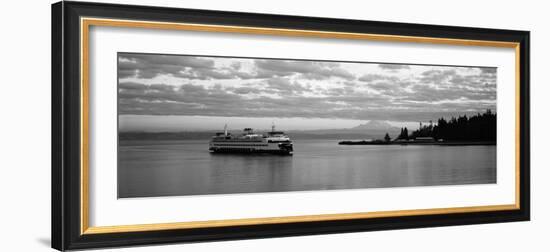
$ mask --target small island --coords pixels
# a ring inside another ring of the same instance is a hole
[[[427,125],[421,123],[418,129],[409,134],[407,128],[401,128],[400,134],[392,139],[387,132],[383,139],[365,140],[348,140],[339,142],[340,145],[456,145],[496,145],[496,123],[497,121],[496,114],[488,109],[485,113],[476,115],[469,117],[465,115],[457,118],[453,117],[449,120],[440,117],[435,125],[431,120]]]

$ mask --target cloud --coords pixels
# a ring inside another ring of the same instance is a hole
[[[178,76],[187,69],[191,68],[194,69],[212,69],[214,66],[214,60],[195,57],[186,57],[170,55],[136,54],[119,53],[118,64],[119,78],[133,77],[150,79],[162,74],[168,74]]]
[[[243,95],[246,94],[258,94],[262,92],[264,90],[248,86],[244,86],[246,87],[233,88],[230,90],[234,93]]]
[[[364,75],[357,79],[360,81],[367,82],[386,81],[391,81],[395,82],[400,80],[399,78],[395,76],[391,76],[379,74],[368,74]]]
[[[240,63],[236,62],[228,67],[221,68],[215,66],[215,58],[210,58],[190,56],[176,55],[137,54],[131,53],[120,53],[118,60],[118,69],[119,79],[130,78],[152,79],[160,75],[170,75],[174,77],[188,79],[208,80],[217,79],[250,79],[256,77],[248,73],[240,71]]]
[[[191,115],[214,116],[266,117],[342,118],[347,119],[408,121],[431,120],[444,115],[453,115],[483,111],[487,109],[496,110],[497,68],[424,66],[414,66],[383,64],[323,62],[290,60],[279,60],[155,55],[121,54],[119,58],[119,113],[139,115]],[[170,85],[160,79],[152,79],[160,75],[168,75],[172,77]]]
[[[423,84],[430,84],[436,86],[440,89],[461,89],[468,88],[470,92],[488,90],[496,92],[496,71],[495,73],[496,68],[492,71],[485,68],[474,68],[479,70],[480,74],[461,74],[457,73],[457,69],[433,70],[426,71],[422,73],[419,82]]]
[[[282,79],[275,81],[271,81],[267,89],[276,88],[289,94],[280,98],[274,98],[260,95],[252,98],[246,98],[250,93],[261,94],[262,89],[247,87],[229,90],[218,87],[206,88],[198,85],[186,84],[178,88],[160,84],[149,85],[135,84],[127,84],[119,89],[119,100],[120,114],[165,115],[239,116],[254,117],[294,117],[317,118],[342,118],[368,120],[372,119],[404,121],[429,120],[436,118],[447,110],[447,114],[466,113],[473,107],[467,100],[457,103],[452,98],[463,99],[464,94],[468,98],[474,98],[491,99],[494,93],[477,93],[453,91],[439,91],[422,86],[416,87],[413,96],[402,98],[388,97],[383,95],[353,92],[350,87],[338,88],[331,88],[324,93],[327,97],[306,97],[298,95],[292,83]],[[494,103],[476,102],[474,108],[482,111],[488,108],[494,109]],[[432,102],[438,100],[442,94],[452,99],[443,101],[440,106],[434,106]],[[391,88],[383,92],[391,92]]]
[[[321,80],[328,79],[332,77],[342,78],[348,80],[356,79],[354,75],[344,69],[340,68],[339,64],[330,62],[301,61],[289,60],[255,60],[255,65],[258,69],[259,76],[266,78],[271,77],[282,77],[297,74],[301,74],[302,78],[308,79]]]
[[[493,90],[471,90],[465,87],[449,88],[445,89],[427,85],[414,85],[412,88],[412,92],[410,96],[406,97],[407,100],[414,101],[434,102],[438,101],[457,100],[468,100],[472,101],[487,100],[496,100],[496,92]]]
[[[340,78],[348,80],[352,80],[356,77],[346,70],[339,67],[340,63],[306,61],[286,60],[253,60],[255,71],[243,71],[241,62],[235,61],[226,67],[216,67],[214,62],[221,60],[228,60],[225,58],[212,58],[178,55],[135,54],[133,53],[120,53],[118,60],[118,73],[120,79],[131,78],[151,79],[161,75],[170,75],[174,77],[194,80],[253,79],[264,79],[278,77],[284,77],[294,75],[299,75],[304,79],[323,80],[331,78]]]
[[[492,75],[496,74],[497,68],[493,67],[480,67],[482,68],[478,68],[480,69],[482,74],[488,74]]]
[[[265,82],[267,83],[267,88],[281,95],[289,95],[298,94],[309,91],[311,90],[295,81],[292,81],[287,78],[271,78],[273,79],[269,79]]]
[[[395,71],[403,69],[410,69],[410,67],[409,65],[401,64],[378,64],[378,67],[382,69],[391,71]]]

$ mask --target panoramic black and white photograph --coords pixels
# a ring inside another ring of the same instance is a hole
[[[354,62],[301,59],[255,58],[197,55],[177,55],[119,52],[117,57],[118,77],[118,164],[117,177],[119,198],[278,192],[482,184],[496,184],[497,68],[489,66],[456,66],[390,62]]]

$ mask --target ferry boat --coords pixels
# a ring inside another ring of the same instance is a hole
[[[217,153],[269,153],[287,155],[292,155],[293,149],[293,144],[289,137],[282,131],[275,131],[275,125],[272,125],[272,130],[264,134],[254,133],[253,128],[245,128],[242,134],[238,135],[234,135],[228,132],[226,124],[223,132],[219,132],[214,136],[212,138],[209,144],[209,151]]]

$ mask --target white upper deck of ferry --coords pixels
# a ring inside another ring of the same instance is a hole
[[[212,139],[213,142],[226,142],[243,141],[247,142],[252,141],[263,141],[276,143],[283,142],[290,142],[290,138],[282,131],[275,131],[275,126],[273,125],[271,131],[264,134],[259,133],[255,133],[252,128],[245,128],[242,134],[238,135],[234,135],[228,132],[227,125],[224,128],[224,132],[218,132]]]

